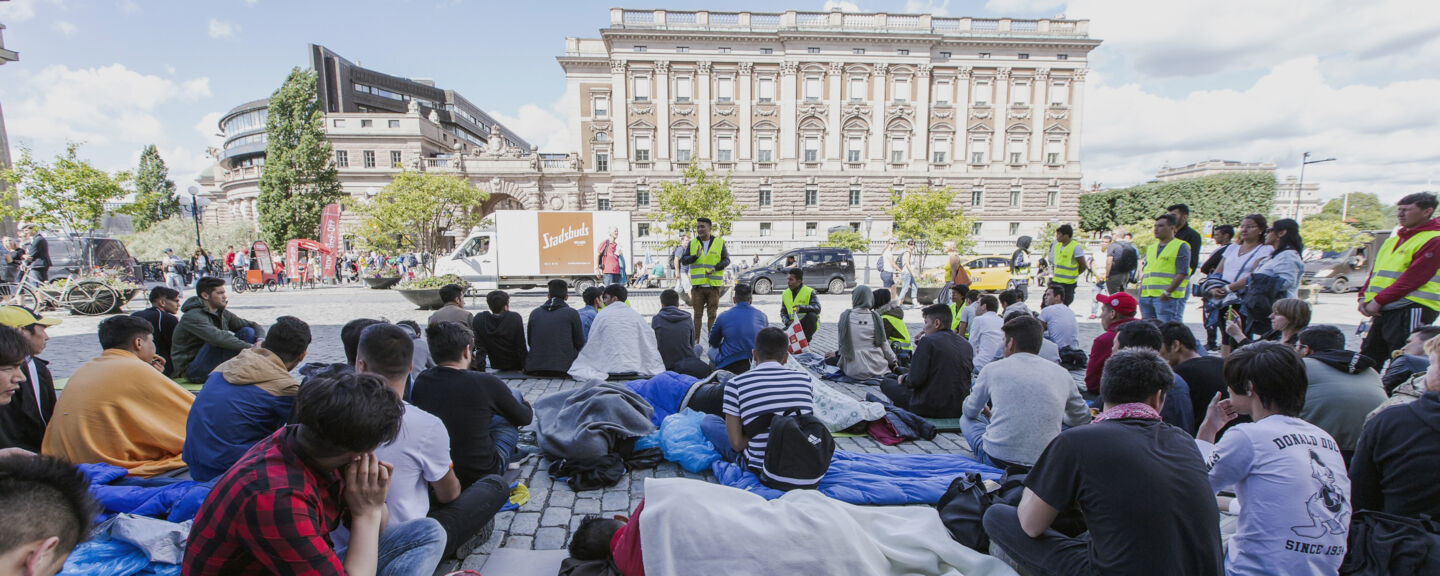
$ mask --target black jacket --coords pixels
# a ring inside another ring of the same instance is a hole
[[[505,371],[520,371],[525,368],[527,356],[526,334],[521,316],[511,310],[498,315],[485,310],[473,318],[472,326],[475,336],[475,356],[481,370],[485,365],[482,359],[488,359],[489,368]]]
[[[695,336],[692,315],[674,306],[667,306],[660,309],[652,319],[651,325],[656,337],[657,346],[667,370],[676,371],[678,363],[683,359],[696,357],[694,350]]]
[[[1199,264],[1200,251],[1203,241],[1199,232],[1192,228],[1188,224],[1175,232],[1175,237],[1186,242],[1190,248],[1190,255],[1189,274],[1193,275]]]
[[[554,374],[565,374],[586,342],[578,312],[564,301],[551,298],[531,312],[527,332],[530,351],[526,357],[524,367],[525,373]]]
[[[1199,269],[1203,273],[1208,275],[1213,273],[1219,266],[1223,260],[1223,256],[1226,251],[1224,245],[1215,250],[1212,254]]]
[[[963,402],[970,392],[974,350],[966,340],[948,329],[943,329],[919,339],[911,359],[910,368],[901,383],[914,392],[908,409],[922,416],[938,418],[959,418],[962,413]]]
[[[35,393],[35,386],[31,379],[28,362],[22,362],[21,369],[25,374],[25,378],[7,406],[0,406],[0,448],[18,447],[39,454],[47,423],[52,418],[57,398],[47,361],[34,357],[35,370],[39,380],[39,402]]]
[[[27,255],[29,259],[30,268],[34,270],[47,270],[51,265],[51,261],[48,246],[48,242],[41,234],[36,234],[29,244]]]
[[[1352,503],[1354,511],[1371,510],[1406,516],[1425,514],[1440,519],[1440,484],[1434,481],[1440,474],[1440,443],[1434,440],[1440,436],[1440,392],[1426,392],[1420,398],[1408,403],[1384,408],[1365,424],[1356,447],[1349,473],[1352,486]]]
[[[144,319],[151,324],[154,334],[154,341],[157,353],[166,360],[164,374],[169,375],[175,374],[171,354],[171,342],[173,334],[179,322],[179,317],[152,307],[132,313],[132,316]]]

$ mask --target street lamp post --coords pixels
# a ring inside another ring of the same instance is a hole
[[[1298,223],[1301,219],[1298,205],[1300,196],[1303,191],[1304,174],[1306,165],[1335,161],[1333,157],[1324,159],[1314,160],[1309,160],[1310,152],[1303,152],[1301,167],[1294,198],[1292,204],[1295,219]]]
[[[198,217],[198,188],[194,186],[189,186],[188,191],[192,198],[191,208],[192,212],[192,217],[195,224],[197,250],[203,250],[200,233],[200,225]]]
[[[873,267],[871,260],[872,258],[872,238],[871,233],[873,218],[870,214],[865,217],[865,245],[866,255],[865,282],[868,286],[871,280],[870,272]]]
[[[795,201],[790,199],[789,204],[790,208],[791,224],[791,239],[794,240],[796,239],[795,230]]]

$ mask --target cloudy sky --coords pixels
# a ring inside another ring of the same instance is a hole
[[[470,0],[307,1],[255,0],[0,0],[6,47],[21,53],[21,61],[0,67],[0,99],[13,148],[27,145],[43,156],[53,156],[69,141],[83,142],[82,154],[104,169],[133,167],[144,144],[156,143],[183,188],[208,163],[203,149],[216,143],[216,120],[226,109],[273,92],[291,67],[307,65],[306,44],[319,43],[362,65],[396,75],[434,79],[440,87],[454,88],[546,151],[573,151],[575,138],[563,111],[564,77],[555,59],[567,36],[593,36],[608,23],[608,4],[590,1],[510,2]],[[1091,56],[1082,157],[1086,183],[1115,187],[1147,181],[1158,168],[1214,158],[1277,163],[1281,176],[1295,174],[1302,152],[1339,160],[1307,169],[1306,181],[1320,183],[1322,196],[1369,190],[1390,201],[1412,191],[1440,188],[1440,2],[1425,0],[1211,0],[1203,3],[1132,0],[991,0],[987,1],[812,0],[790,4],[791,8],[933,13],[938,15],[1089,18],[1091,35],[1105,41]],[[775,10],[774,1],[644,2],[676,9]]]

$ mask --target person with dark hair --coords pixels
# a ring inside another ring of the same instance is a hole
[[[1347,465],[1351,459],[1367,416],[1387,400],[1373,359],[1345,348],[1345,333],[1333,325],[1316,325],[1300,332],[1296,349],[1303,359],[1307,381],[1304,406],[1299,413],[1299,417],[1327,432],[1337,443]]]
[[[1148,248],[1144,260],[1139,303],[1142,318],[1160,323],[1171,321],[1183,321],[1186,282],[1190,272],[1187,266],[1191,259],[1191,245],[1175,236],[1176,220],[1175,214],[1165,213],[1155,219],[1154,232],[1157,242]]]
[[[1042,296],[1042,308],[1038,316],[1045,326],[1045,338],[1061,349],[1068,348],[1079,349],[1078,334],[1078,325],[1074,311],[1064,304],[1064,289],[1055,285],[1047,288]]]
[[[26,379],[22,366],[29,353],[29,343],[18,331],[0,327],[0,457],[11,455],[32,455],[39,450],[39,445],[43,437],[43,426],[40,430],[39,438],[33,443],[33,448],[28,444],[22,446],[23,436],[21,422],[16,421],[17,416],[23,416],[23,412],[12,409],[16,404],[21,385]]]
[[[1126,323],[1137,320],[1138,303],[1134,297],[1124,291],[1111,294],[1100,294],[1094,298],[1102,304],[1099,320],[1104,332],[1094,338],[1089,356],[1084,380],[1088,394],[1099,395],[1100,383],[1104,365],[1114,349],[1114,342],[1118,328]]]
[[[821,311],[821,304],[813,289],[804,285],[804,270],[797,267],[787,270],[787,288],[782,294],[780,313],[781,323],[788,327],[797,317],[807,340],[813,337],[818,328],[819,318]]]
[[[1218,278],[1221,285],[1210,288],[1209,297],[1218,304],[1213,317],[1207,317],[1207,325],[1218,324],[1222,341],[1219,348],[1226,356],[1236,345],[1235,340],[1225,332],[1226,328],[1224,316],[1228,313],[1238,317],[1241,312],[1241,294],[1251,275],[1260,263],[1272,255],[1275,249],[1264,242],[1268,222],[1265,216],[1258,214],[1249,214],[1242,219],[1235,243],[1216,252],[1222,254],[1220,263],[1206,278]],[[1207,348],[1213,351],[1218,348],[1209,346],[1207,341]]]
[[[582,293],[582,300],[585,306],[577,311],[582,321],[582,330],[588,342],[591,325],[598,312],[601,305],[600,298],[602,291],[599,287],[591,286],[584,289]],[[694,338],[693,330],[692,332],[692,338]]]
[[[341,334],[342,345],[346,358],[346,363],[353,367],[357,356],[360,337],[364,330],[370,326],[384,322],[380,320],[367,318],[360,318],[349,321],[342,327]]]
[[[1395,390],[1412,378],[1425,375],[1429,366],[1429,359],[1424,350],[1425,342],[1440,335],[1440,326],[1426,325],[1415,329],[1407,339],[1404,347],[1391,354],[1392,359],[1386,367],[1382,377],[1382,384],[1387,395],[1393,394]],[[1420,388],[1424,388],[1424,383],[1420,382]]]
[[[1042,322],[1030,315],[1018,314],[1004,324],[1004,358],[990,363],[980,373],[973,390],[963,400],[961,424],[965,436],[978,461],[1003,469],[1013,466],[1029,467],[1033,465],[1050,442],[1062,429],[1089,423],[1092,415],[1066,370],[1038,355],[1044,339]]]
[[[733,307],[719,315],[709,335],[710,359],[712,364],[716,369],[725,370],[735,374],[742,374],[750,369],[752,353],[758,332],[768,326],[768,317],[761,311],[751,305],[752,295],[750,286],[738,283],[732,290]]]
[[[628,290],[621,284],[613,284],[605,287],[602,297],[603,307],[592,325],[592,336],[571,367],[568,373],[572,378],[583,381],[608,379],[612,374],[648,378],[665,372],[665,365],[658,348],[655,332],[639,313],[627,304]]]
[[[730,264],[730,255],[723,239],[712,235],[713,222],[708,218],[703,217],[696,220],[696,237],[690,240],[686,253],[680,260],[681,264],[689,267],[691,291],[691,303],[693,308],[696,339],[710,332],[702,332],[702,316],[708,313],[708,324],[705,328],[712,331],[717,320],[720,292],[723,285],[723,274]]]
[[[1018,507],[1000,503],[992,504],[983,515],[983,525],[992,542],[1031,574],[1153,574],[1209,576],[1221,573],[1223,564],[1217,506],[1197,444],[1188,434],[1162,422],[1158,411],[1173,380],[1166,362],[1150,349],[1129,349],[1115,352],[1105,364],[1100,391],[1106,409],[1090,424],[1061,431],[1044,450],[1024,480],[1025,488]],[[1079,507],[1089,533],[1075,538],[1051,527],[1061,512]]]
[[[274,322],[261,346],[244,350],[235,357],[217,366],[196,396],[187,420],[183,456],[193,479],[205,482],[222,475],[254,445],[285,425],[290,416],[300,384],[290,374],[306,357],[312,337],[309,325],[294,316],[281,316]]]
[[[10,399],[8,405],[0,406],[0,448],[18,448],[34,454],[40,451],[48,422],[52,419],[57,399],[52,376],[48,368],[48,362],[37,356],[45,350],[49,339],[47,328],[62,323],[59,319],[42,317],[26,307],[14,306],[0,306],[0,326],[10,328],[20,339],[19,343],[8,334],[5,340],[22,352],[22,357],[17,363],[23,376],[23,381]],[[15,350],[11,349],[6,357],[11,358]]]
[[[986,295],[981,297],[975,305],[975,316],[969,328],[969,341],[974,351],[974,367],[976,374],[983,369],[985,365],[999,357],[1002,352],[1004,339],[1002,327],[1004,322],[998,314],[999,310],[998,300],[994,296]]]
[[[711,368],[705,361],[700,359],[696,351],[696,343],[691,314],[679,308],[679,293],[673,289],[667,289],[660,294],[661,308],[651,320],[651,327],[654,332],[658,349],[667,370],[692,376],[703,379],[712,372]]]
[[[311,379],[297,394],[293,422],[260,442],[217,481],[196,516],[185,549],[184,574],[200,576],[261,573],[352,574],[424,574],[432,572],[442,558],[446,535],[437,521],[425,517],[407,523],[386,515],[386,495],[392,483],[391,465],[373,454],[376,448],[397,439],[405,410],[397,394],[373,374],[342,374]],[[344,521],[349,544],[340,552],[331,544]]]
[[[915,345],[912,341],[908,327],[905,322],[904,309],[898,301],[892,300],[891,290],[877,290],[872,293],[874,310],[879,316],[884,328],[886,338],[896,356],[898,365],[902,367],[908,367],[912,358]],[[953,321],[946,325],[948,329],[953,325]],[[946,306],[948,311],[952,306]]]
[[[490,369],[498,371],[520,371],[524,369],[528,352],[526,341],[526,334],[522,317],[509,309],[510,295],[503,290],[495,290],[487,293],[486,300],[489,309],[474,316],[471,326],[476,338],[474,345],[476,352],[473,369],[484,370],[487,364]]]
[[[730,379],[724,384],[723,417],[707,414],[701,422],[701,431],[725,460],[736,463],[759,475],[764,462],[769,435],[768,429],[751,436],[745,434],[744,427],[761,416],[795,410],[807,415],[813,411],[813,392],[809,375],[805,372],[788,369],[784,365],[788,360],[788,338],[780,328],[765,327],[756,334],[752,349],[754,367],[742,374]]]
[[[884,322],[874,310],[873,294],[869,286],[859,285],[852,292],[852,308],[842,311],[837,324],[838,351],[827,358],[827,362],[839,367],[846,376],[857,381],[862,381],[887,375],[899,360],[888,343],[884,328]]]
[[[73,465],[55,458],[27,456],[7,457],[0,455],[0,573],[21,576],[50,576],[59,572],[76,546],[88,539],[93,522],[100,509],[88,491],[89,483],[84,474]]]
[[[427,326],[432,326],[440,322],[450,321],[463,323],[468,326],[473,322],[473,315],[465,307],[465,288],[456,284],[448,284],[440,288],[439,293],[443,306],[431,314],[427,321]]]
[[[1421,326],[1433,324],[1440,313],[1440,284],[1435,279],[1440,273],[1440,218],[1435,218],[1437,196],[1427,191],[1406,195],[1395,205],[1398,228],[1382,245],[1373,260],[1371,276],[1361,288],[1357,307],[1362,315],[1371,319],[1370,329],[1361,347],[1361,352],[1379,364],[1388,360],[1392,352],[1403,347],[1410,333]]]
[[[1196,426],[1190,390],[1187,382],[1180,376],[1172,372],[1173,382],[1167,393],[1161,412],[1162,420],[1191,434]],[[1131,348],[1144,348],[1160,353],[1163,347],[1163,337],[1159,328],[1154,322],[1143,321],[1124,324],[1117,329],[1114,344],[1115,350]]]
[[[1298,222],[1288,218],[1275,221],[1265,235],[1265,243],[1272,248],[1273,253],[1257,265],[1250,278],[1263,275],[1275,278],[1283,288],[1283,298],[1296,298],[1304,268],[1302,256],[1304,249],[1303,239],[1300,235]]]
[[[1105,283],[1107,294],[1114,294],[1124,291],[1132,276],[1137,271],[1139,260],[1139,253],[1135,246],[1130,242],[1132,236],[1128,233],[1123,235],[1117,235],[1116,239],[1104,250],[1107,264]]]
[[[924,326],[923,335],[916,344],[908,373],[895,377],[886,377],[881,384],[881,390],[896,406],[926,417],[937,418],[955,418],[960,416],[962,404],[971,392],[971,376],[973,369],[973,350],[968,342],[950,330],[950,310],[946,304],[933,304],[923,309]]]
[[[252,347],[257,340],[264,337],[266,331],[260,324],[242,319],[227,309],[228,299],[224,279],[206,276],[196,281],[196,295],[186,300],[181,307],[182,313],[179,323],[172,336],[171,351],[175,364],[170,372],[194,383],[204,382],[216,366],[238,354],[240,350]]]
[[[547,285],[548,300],[540,306],[531,311],[527,328],[529,351],[526,357],[524,370],[527,375],[564,378],[587,341],[578,312],[567,304],[569,283],[562,279],[551,279]]]
[[[1176,229],[1174,233],[1174,237],[1185,242],[1189,248],[1189,257],[1187,276],[1193,276],[1200,264],[1200,254],[1203,241],[1201,234],[1189,225],[1190,210],[1187,204],[1177,203],[1167,207],[1165,211],[1175,217]]]
[[[1364,425],[1349,468],[1354,510],[1373,510],[1412,518],[1421,515],[1440,518],[1440,483],[1434,480],[1440,476],[1440,442],[1435,442],[1435,432],[1440,429],[1440,340],[1431,338],[1424,344],[1423,351],[1431,361],[1426,374],[1418,376],[1373,412]]]
[[[418,322],[410,319],[396,321],[395,324],[406,330],[410,337],[414,350],[412,357],[412,374],[417,374],[436,365],[431,357],[428,346],[423,337],[423,333]]]
[[[1210,468],[1209,477],[1213,492],[1234,491],[1239,509],[1236,532],[1227,544],[1226,574],[1336,574],[1345,554],[1315,551],[1345,551],[1351,515],[1350,484],[1340,447],[1327,432],[1299,417],[1306,403],[1307,366],[1293,347],[1264,341],[1237,349],[1226,361],[1225,374],[1230,392],[1229,399],[1213,398],[1196,438]],[[1254,422],[1235,425],[1216,443],[1216,434],[1230,420],[1241,414],[1250,416]]]
[[[451,440],[449,449],[455,472],[463,489],[492,474],[504,474],[518,444],[518,427],[532,423],[533,412],[529,403],[493,374],[470,370],[472,333],[467,326],[454,322],[443,322],[428,328],[427,335],[438,365],[420,374],[415,378],[412,402],[417,407],[440,418]]]
[[[378,324],[365,329],[361,336],[355,368],[358,372],[379,375],[394,393],[401,396],[404,410],[399,433],[395,440],[377,447],[374,452],[376,458],[393,466],[386,504],[390,523],[403,523],[430,517],[438,521],[446,534],[444,556],[449,557],[472,537],[478,534],[503,505],[509,494],[508,485],[498,476],[489,476],[463,488],[453,465],[450,436],[441,418],[402,400],[409,381],[411,364],[409,334],[394,324]],[[336,540],[336,550],[344,547],[344,535]]]
[[[1083,247],[1077,242],[1073,242],[1073,227],[1069,224],[1063,224],[1056,229],[1055,240],[1052,244],[1048,256],[1048,262],[1053,272],[1051,283],[1061,286],[1064,291],[1064,302],[1067,306],[1073,303],[1075,288],[1079,279],[1087,269],[1085,254]]]
[[[1198,354],[1196,338],[1190,328],[1179,322],[1168,322],[1159,326],[1162,342],[1161,355],[1171,367],[1177,377],[1185,382],[1189,392],[1189,399],[1192,415],[1203,417],[1207,406],[1216,393],[1226,396],[1226,385],[1223,374],[1224,360],[1217,355],[1202,356]],[[1193,434],[1197,431],[1192,428],[1188,432]],[[1196,428],[1200,422],[1194,422]]]
[[[1206,275],[1204,284],[1211,287],[1201,293],[1204,314],[1203,319],[1207,337],[1205,349],[1211,351],[1219,351],[1217,336],[1223,332],[1223,296],[1215,297],[1213,288],[1215,283],[1224,280],[1217,273],[1224,261],[1226,253],[1232,248],[1235,235],[1235,226],[1224,224],[1212,227],[1211,237],[1217,248],[1197,270]]]
[[[1006,317],[1015,312],[1034,315],[1023,300],[1021,292],[1015,289],[1008,289],[998,293],[998,300],[1002,308],[999,315]]]
[[[950,304],[952,315],[952,330],[962,337],[969,338],[969,326],[974,320],[976,309],[975,305],[982,294],[978,291],[966,291],[962,298],[957,298]],[[952,287],[952,296],[959,296],[955,292]]]
[[[156,356],[151,325],[143,319],[124,315],[108,317],[98,326],[98,336],[104,351],[100,356],[84,364],[73,373],[57,403],[42,443],[42,454],[63,458],[75,464],[104,463],[126,468],[132,476],[148,477],[175,471],[186,466],[181,458],[187,416],[194,400],[190,393],[160,372],[162,361]]]
[[[165,359],[166,364],[164,372],[167,376],[175,374],[172,362],[171,344],[174,332],[180,319],[174,314],[180,310],[179,292],[165,286],[155,286],[150,291],[148,301],[151,307],[130,314],[145,320],[152,325],[158,355]]]

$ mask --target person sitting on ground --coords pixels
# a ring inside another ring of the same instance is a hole
[[[1440,442],[1436,441],[1435,434],[1440,428],[1440,339],[1432,338],[1426,341],[1423,350],[1430,358],[1427,374],[1417,377],[1424,391],[1410,402],[1400,402],[1401,394],[1394,396],[1387,404],[1409,404],[1402,408],[1388,406],[1378,409],[1365,424],[1354,453],[1349,470],[1354,510],[1375,510],[1402,516],[1415,517],[1423,514],[1435,518],[1440,517],[1440,484],[1434,481],[1440,477]]]
[[[54,416],[49,422],[42,445],[44,455],[60,457],[77,464],[104,463],[128,469],[130,475],[148,477],[173,471],[185,467],[181,457],[188,413],[194,400],[188,391],[160,373],[149,322],[130,316],[112,316],[99,324],[98,337],[104,353],[75,370],[56,406]]]
[[[797,316],[807,340],[810,340],[818,329],[819,319],[821,311],[821,304],[814,290],[804,285],[804,271],[800,268],[792,268],[787,271],[787,288],[782,294],[780,312],[780,316],[782,324],[789,327]]]
[[[227,309],[228,298],[224,279],[206,276],[196,281],[196,295],[189,298],[181,305],[182,314],[180,321],[172,336],[171,353],[175,364],[170,372],[194,383],[204,382],[216,366],[238,354],[241,350],[252,347],[257,340],[264,337],[264,329],[260,324],[242,319]]]
[[[883,321],[873,309],[873,294],[869,286],[859,285],[852,291],[852,308],[841,312],[837,326],[839,350],[828,359],[835,363],[847,377],[859,382],[887,375],[897,363],[897,359],[886,338]]]
[[[188,415],[182,456],[194,480],[205,482],[222,475],[254,445],[285,425],[291,413],[299,384],[289,373],[305,359],[312,337],[309,325],[293,316],[282,316],[275,321],[261,345],[246,350],[217,367],[197,395]]]
[[[813,392],[809,375],[803,372],[785,368],[784,364],[788,361],[788,338],[780,328],[768,327],[759,331],[755,339],[752,353],[756,365],[745,373],[729,380],[724,384],[723,417],[707,414],[701,422],[701,431],[725,460],[737,463],[760,476],[764,462],[769,435],[768,428],[749,437],[743,429],[761,416],[797,410],[803,414],[813,413]]]
[[[1211,399],[1218,393],[1228,398],[1228,391],[1224,377],[1224,360],[1218,355],[1199,356],[1197,349],[1197,340],[1192,330],[1182,323],[1171,321],[1160,325],[1162,344],[1161,355],[1171,367],[1177,377],[1184,380],[1189,391],[1189,399],[1193,415],[1203,415]],[[1190,433],[1195,433],[1196,429],[1190,429]],[[1200,422],[1195,422],[1197,429]]]
[[[976,312],[976,304],[982,295],[980,291],[966,290],[961,290],[957,287],[952,287],[952,296],[959,296],[950,304],[952,313],[952,330],[964,338],[969,338],[969,329],[974,320]]]
[[[1166,362],[1149,349],[1117,350],[1105,364],[1100,387],[1105,409],[1090,425],[1073,427],[1059,433],[1043,451],[1024,481],[1025,487],[1018,507],[1000,503],[992,504],[983,515],[983,526],[992,543],[1031,574],[1109,574],[1211,576],[1221,573],[1223,565],[1217,505],[1200,452],[1188,433],[1162,422],[1158,412],[1174,379]],[[1077,537],[1066,536],[1051,526],[1060,513],[1077,506],[1083,514],[1089,534]]]
[[[1043,339],[1043,323],[1028,314],[1016,313],[1003,325],[1005,358],[990,363],[980,373],[974,388],[963,401],[961,425],[964,436],[978,461],[1002,469],[1033,466],[1045,448],[1062,429],[1091,423],[1091,414],[1068,373],[1060,366],[1037,356]]]
[[[1042,297],[1042,309],[1039,314],[1039,319],[1045,323],[1045,339],[1055,343],[1061,349],[1079,349],[1078,334],[1078,325],[1075,314],[1063,301],[1064,289],[1056,284],[1046,288]]]
[[[1047,339],[1042,338],[1040,351],[1036,354],[1043,359],[1054,363],[1060,365],[1062,361],[1060,353],[1060,348],[1053,342]],[[1023,316],[1028,316],[1032,318],[1036,318],[1035,314],[1022,310],[1007,311],[1002,318],[1002,322],[1007,322],[1012,319]],[[1001,348],[992,360],[998,360],[1003,358],[1003,339]],[[1043,330],[1044,327],[1043,320],[1041,324]]]
[[[993,296],[987,295],[980,298],[974,306],[976,315],[969,325],[969,341],[974,350],[974,367],[977,374],[987,364],[1000,356],[1003,344],[1003,321],[997,313],[999,309],[998,300]]]
[[[29,309],[18,306],[2,306],[0,310],[0,325],[13,332],[5,338],[13,342],[12,334],[21,338],[22,359],[18,362],[22,379],[17,390],[8,399],[8,405],[0,406],[0,449],[14,448],[33,453],[40,452],[47,425],[53,417],[57,398],[52,376],[47,362],[37,356],[45,350],[49,338],[46,327],[61,324],[59,319],[42,317]]]
[[[895,406],[925,417],[938,418],[955,418],[960,416],[962,404],[971,389],[971,374],[973,370],[973,350],[968,342],[949,329],[951,322],[949,306],[943,304],[933,304],[923,309],[924,328],[922,336],[915,347],[908,373],[895,377],[886,377],[881,384],[881,390]]]
[[[905,323],[904,315],[905,311],[899,302],[892,300],[891,291],[887,290],[873,291],[874,309],[879,315],[883,325],[886,338],[897,357],[897,363],[903,366],[908,366],[915,346],[911,339],[908,327]],[[949,326],[954,326],[952,321]]]
[[[1427,341],[1440,335],[1440,326],[1426,325],[1415,329],[1408,338],[1404,347],[1392,354],[1393,358],[1386,368],[1382,376],[1382,384],[1387,395],[1393,394],[1396,389],[1417,374],[1423,375],[1428,369],[1429,360],[1424,350],[1424,346]]]
[[[666,371],[657,346],[655,333],[639,313],[627,305],[628,290],[621,284],[612,284],[605,288],[602,297],[603,307],[592,325],[591,339],[572,365],[568,375],[583,382],[594,379],[604,380],[615,374],[648,378]]]
[[[439,418],[444,425],[450,438],[450,454],[462,489],[491,474],[504,474],[518,444],[518,427],[529,425],[533,417],[531,405],[493,374],[469,370],[473,335],[469,327],[455,322],[443,322],[427,328],[427,336],[438,365],[415,377],[412,402],[420,409]]]
[[[1164,421],[1189,433],[1196,428],[1195,417],[1191,403],[1191,395],[1188,384],[1182,377],[1172,371],[1174,382],[1167,392],[1161,414]],[[1157,325],[1148,319],[1137,322],[1124,324],[1117,331],[1115,341],[1115,350],[1139,347],[1161,352],[1163,345],[1163,338]]]
[[[768,325],[768,319],[764,312],[751,305],[752,295],[751,286],[744,284],[738,284],[732,289],[733,307],[720,314],[710,332],[709,340],[711,364],[717,369],[726,370],[734,374],[741,374],[749,370],[756,334]]]
[[[660,295],[661,309],[652,317],[651,326],[655,334],[658,349],[667,370],[703,379],[712,372],[711,367],[697,356],[693,319],[690,313],[679,308],[679,293],[673,289],[666,289]]]
[[[399,434],[393,442],[382,444],[373,451],[376,458],[393,466],[386,506],[390,524],[408,522],[428,517],[438,520],[446,535],[443,557],[449,557],[485,527],[508,499],[510,486],[498,475],[485,476],[468,487],[463,488],[453,467],[450,436],[443,422],[436,416],[402,400],[404,408]],[[411,363],[409,337],[402,329],[392,324],[375,324],[362,333],[356,360],[356,371],[381,376],[396,395],[403,395],[409,380]],[[343,544],[337,541],[337,549]]]
[[[414,349],[412,360],[412,375],[417,374],[435,366],[430,354],[428,345],[424,339],[418,322],[408,319],[395,322],[397,326],[404,328],[410,336]]]
[[[1272,329],[1264,334],[1253,338],[1246,335],[1241,325],[1239,315],[1234,315],[1231,322],[1226,327],[1226,333],[1237,342],[1235,348],[1261,341],[1277,341],[1293,348],[1298,342],[1298,334],[1309,326],[1312,312],[1309,303],[1297,298],[1284,298],[1274,302],[1268,323]]]
[[[172,342],[173,334],[179,322],[179,318],[174,314],[180,310],[180,292],[164,286],[153,287],[148,295],[149,308],[132,313],[131,315],[145,320],[152,325],[158,355],[164,359],[166,363],[163,373],[168,376],[175,375],[172,353]]]
[[[469,326],[473,323],[473,314],[465,309],[465,289],[458,284],[448,284],[440,288],[439,293],[443,306],[430,315],[427,322],[427,326],[432,326],[445,321],[459,322]]]
[[[217,576],[224,574],[299,573],[327,575],[429,574],[442,558],[446,535],[436,520],[424,518],[405,523],[386,516],[386,498],[391,482],[392,464],[382,462],[372,451],[398,437],[404,408],[398,395],[377,375],[348,373],[314,378],[299,388],[292,423],[257,444],[216,482],[194,519],[185,549],[183,570],[186,575]],[[338,554],[331,541],[343,519],[348,530],[348,547]]]
[[[1118,292],[1111,294],[1097,294],[1095,299],[1102,304],[1099,320],[1104,332],[1093,339],[1084,380],[1088,394],[1095,395],[1099,394],[1100,382],[1104,365],[1115,348],[1114,343],[1116,332],[1121,325],[1137,320],[1138,302],[1134,297],[1125,292]]]
[[[16,330],[0,327],[0,457],[11,455],[32,455],[40,450],[37,442],[34,450],[21,446],[14,432],[17,427],[12,419],[22,412],[9,410],[14,405],[22,384],[27,379],[22,368],[30,349],[29,342]],[[43,442],[43,427],[41,438]]]
[[[602,288],[592,286],[586,288],[582,293],[582,300],[585,306],[577,311],[582,321],[582,330],[588,342],[591,325],[599,311]]]
[[[89,538],[94,519],[101,511],[89,493],[89,481],[75,466],[55,458],[29,456],[15,457],[0,457],[0,573],[19,576],[50,576],[59,572],[76,546]]]
[[[1327,432],[1298,417],[1306,402],[1307,366],[1293,348],[1273,341],[1243,347],[1229,355],[1224,371],[1231,398],[1222,400],[1218,393],[1212,400],[1196,438],[1207,463],[1212,491],[1232,491],[1237,495],[1230,508],[1239,507],[1236,531],[1228,542],[1225,569],[1227,574],[1301,575],[1337,573],[1346,548],[1351,513],[1350,484],[1339,446]],[[1237,414],[1249,415],[1254,422],[1235,425],[1215,444],[1216,433]]]
[[[568,283],[562,279],[551,279],[547,285],[547,299],[545,303],[531,311],[527,328],[527,335],[530,351],[526,358],[525,373],[529,375],[564,378],[586,341],[580,317],[577,311],[568,305]]]
[[[484,370],[488,358],[488,368],[498,371],[520,371],[524,368],[528,352],[523,319],[519,314],[509,310],[510,295],[503,290],[494,290],[487,294],[486,301],[489,309],[474,316],[471,326],[476,338],[474,345],[476,351],[475,368]]]
[[[1019,311],[1028,314],[1033,314],[1025,303],[1021,298],[1021,294],[1019,290],[1009,289],[1001,292],[998,296],[999,303],[1003,308],[1001,313],[1001,317],[1007,317],[1013,312]]]
[[[1354,452],[1367,415],[1387,400],[1373,359],[1345,348],[1345,333],[1333,325],[1316,325],[1300,332],[1296,349],[1303,359],[1307,381],[1303,406],[1297,416],[1325,431],[1336,441],[1347,466]]]

